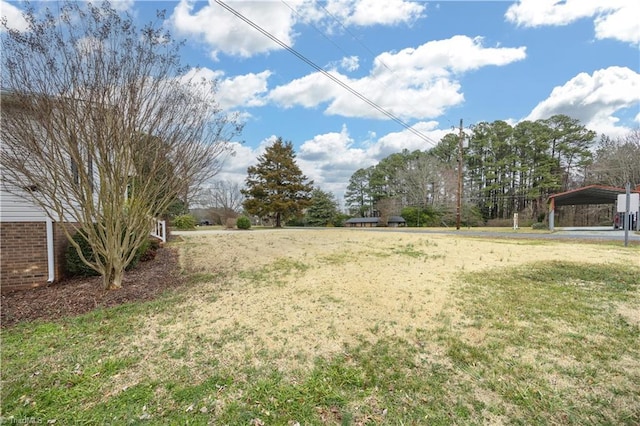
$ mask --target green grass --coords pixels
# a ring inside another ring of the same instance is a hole
[[[288,258],[280,258],[270,264],[258,268],[254,268],[239,272],[238,276],[255,286],[276,284],[274,285],[283,285],[283,278],[290,275],[302,273],[310,267],[304,263]]]
[[[640,369],[628,367],[640,365],[640,331],[638,323],[619,313],[618,307],[625,304],[639,310],[640,269],[632,267],[592,265],[556,262],[515,269],[493,271],[465,276],[468,285],[460,289],[461,305],[466,317],[467,328],[477,333],[460,332],[460,335],[484,333],[481,344],[471,344],[462,337],[454,338],[452,359],[477,381],[481,388],[495,394],[509,410],[511,420],[517,423],[636,424],[640,421]]]
[[[505,423],[510,424],[599,424],[634,425],[640,423],[640,328],[618,308],[640,309],[640,268],[559,262],[461,275],[455,298],[460,314],[453,318],[444,314],[437,330],[416,329],[406,340],[388,335],[378,324],[375,341],[365,340],[346,346],[334,357],[316,359],[309,367],[298,371],[280,371],[277,366],[278,354],[262,349],[255,354],[261,362],[227,366],[202,348],[221,346],[223,342],[195,333],[157,347],[155,351],[137,350],[135,339],[146,318],[159,312],[172,312],[183,297],[170,294],[154,302],[126,305],[56,322],[23,324],[2,331],[2,415],[7,424],[22,419],[55,420],[57,424],[181,424],[350,425],[354,424],[433,425]],[[286,258],[245,275],[245,279],[257,285],[283,275],[301,273],[308,266]],[[251,330],[231,328],[221,338],[241,342],[243,335]],[[153,375],[143,369],[156,364],[162,367]],[[217,277],[197,276],[192,282],[206,281]],[[176,359],[183,361],[178,368],[167,368]],[[406,247],[401,254],[411,256],[415,248]]]

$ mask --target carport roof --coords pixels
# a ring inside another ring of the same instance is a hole
[[[592,185],[565,192],[552,195],[549,198],[549,202],[553,202],[555,206],[576,205],[614,204],[617,200],[617,195],[624,194],[626,189],[599,185]],[[630,192],[637,192],[639,191],[633,190]]]
[[[356,218],[351,218],[346,221],[346,223],[378,223],[381,217],[358,217]],[[406,223],[405,219],[400,216],[390,216],[387,223]]]

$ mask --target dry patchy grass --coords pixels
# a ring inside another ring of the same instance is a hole
[[[600,423],[633,424],[640,420],[639,330],[640,288],[637,278],[640,250],[609,245],[511,239],[496,240],[459,236],[342,229],[295,229],[191,234],[177,245],[188,288],[151,303],[124,306],[57,323],[25,324],[3,334],[3,355],[8,354],[3,379],[3,415],[90,423],[210,424],[407,424]]]
[[[611,247],[586,245],[579,247],[560,242],[537,242],[510,240],[469,239],[446,236],[336,229],[316,230],[280,230],[253,232],[235,232],[187,237],[182,247],[183,266],[191,274],[196,274],[200,282],[192,288],[185,301],[175,311],[149,318],[146,329],[152,331],[143,338],[156,346],[162,341],[171,341],[174,346],[187,336],[197,336],[217,343],[210,348],[224,365],[260,363],[266,358],[257,354],[268,354],[284,372],[307,366],[317,357],[340,353],[345,345],[364,340],[373,341],[382,336],[415,339],[415,330],[432,330],[443,325],[443,318],[457,320],[460,315],[453,303],[452,288],[459,284],[459,272],[475,272],[497,267],[509,267],[531,263],[559,260],[593,263],[614,262],[633,262],[637,252]]]

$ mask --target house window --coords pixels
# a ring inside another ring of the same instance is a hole
[[[94,180],[93,161],[90,153],[88,153],[87,156],[87,171],[88,175],[90,190],[92,193],[94,189]]]
[[[80,185],[81,175],[79,165],[74,159],[70,159],[70,163],[72,178],[72,182],[76,187]],[[87,153],[87,161],[86,165],[87,169],[87,177],[89,185],[90,191],[93,192],[94,188],[94,180],[93,161],[91,155]]]

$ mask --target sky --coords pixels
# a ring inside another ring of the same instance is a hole
[[[111,2],[121,11],[132,14],[141,25],[155,19],[157,9],[166,9],[166,27],[186,43],[181,57],[195,75],[219,80],[217,99],[225,111],[239,113],[245,125],[241,136],[232,142],[236,155],[228,159],[217,178],[243,184],[248,169],[277,137],[292,142],[301,171],[321,189],[334,193],[341,206],[349,179],[356,170],[374,165],[382,158],[403,150],[428,150],[463,121],[465,129],[482,121],[504,120],[514,125],[521,121],[543,119],[556,114],[567,114],[595,132],[617,138],[640,126],[640,1],[632,0],[409,1],[405,0],[296,0],[240,1],[208,2],[186,1],[126,1]],[[19,14],[22,3],[0,0],[0,11],[11,27],[22,29],[27,25]],[[55,2],[42,2],[35,5],[55,7]]]

